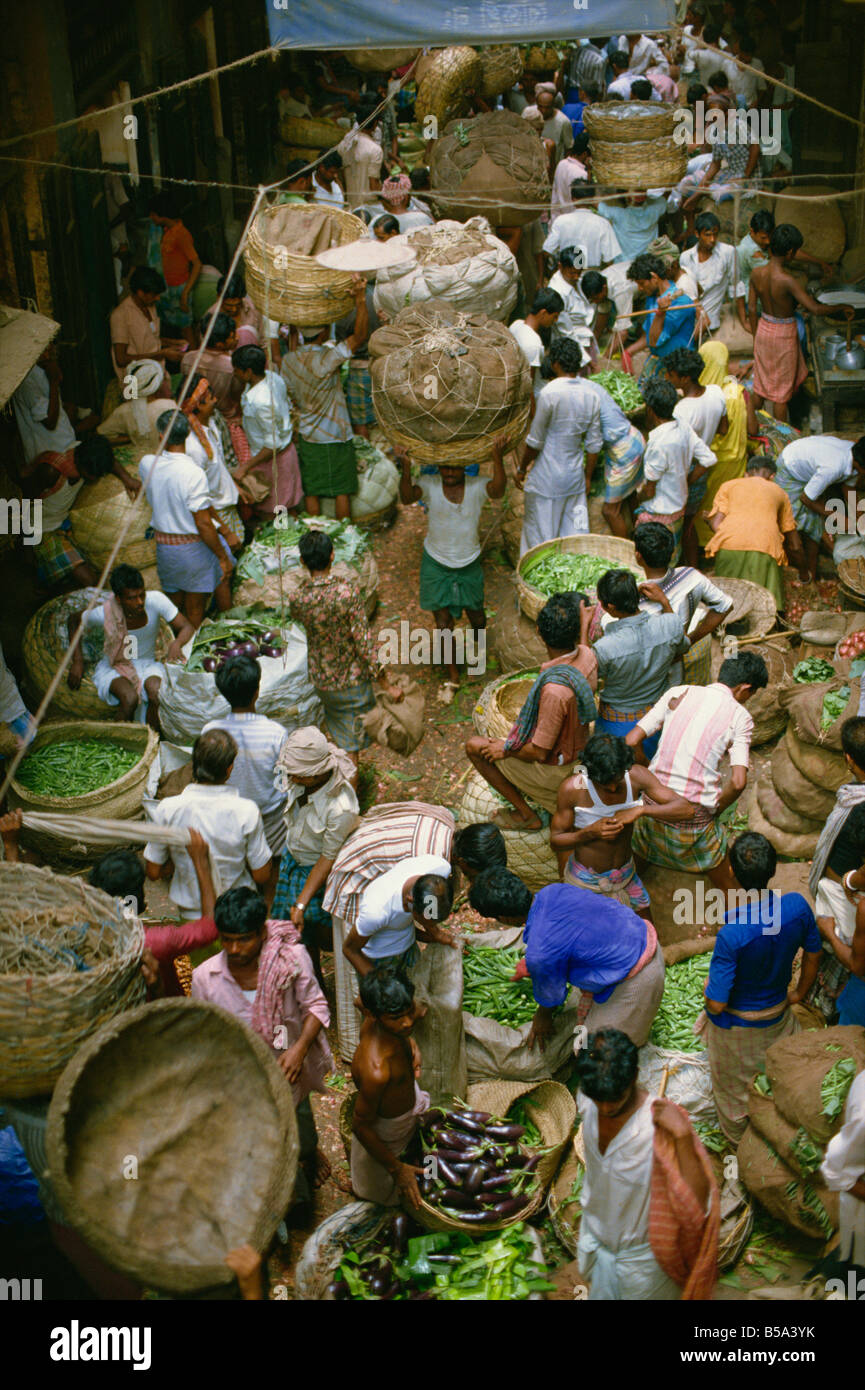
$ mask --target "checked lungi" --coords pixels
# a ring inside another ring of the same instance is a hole
[[[642,465],[645,443],[642,435],[635,425],[631,425],[629,433],[617,443],[606,445],[602,453],[605,483],[605,501],[610,502],[620,500],[634,492],[642,482]]]
[[[599,698],[598,705],[598,715],[594,729],[594,734],[604,734],[623,739],[638,724],[640,719],[653,706],[649,705],[637,711],[625,712],[614,709]],[[644,739],[643,750],[649,760],[655,755],[660,737],[660,732]]]
[[[764,313],[758,321],[754,344],[753,387],[756,395],[774,403],[787,403],[808,376],[808,369],[802,352],[796,318],[778,318]]]
[[[371,426],[377,424],[372,402],[372,380],[368,359],[352,359],[349,364],[348,371],[344,386],[344,392],[350,420],[355,430],[359,426]]]
[[[637,912],[650,906],[650,897],[638,875],[632,858],[623,865],[604,872],[595,871],[578,862],[572,853],[568,860],[563,873],[563,881],[606,897],[610,897]]]
[[[683,678],[682,683],[687,684],[704,686],[711,683],[712,675],[711,669],[712,661],[712,634],[708,633],[692,645],[682,657]]]
[[[704,808],[698,806],[696,815],[689,820],[672,823],[642,816],[634,825],[632,847],[634,854],[659,866],[689,872],[703,873],[723,863],[727,851],[726,833],[722,825]]]
[[[730,1142],[737,1145],[748,1125],[748,1091],[754,1075],[764,1070],[766,1050],[778,1039],[800,1031],[800,1026],[792,1010],[788,1007],[778,1020],[765,1026],[751,1026],[735,1025],[729,1028],[721,1028],[709,1020],[704,1035],[707,1046],[715,1104],[718,1112],[720,1128]]]
[[[56,530],[44,533],[42,538],[34,548],[38,578],[44,585],[52,585],[67,577],[77,567],[88,562],[70,541],[71,525],[67,517]]]
[[[314,865],[300,865],[286,848],[282,854],[279,877],[270,914],[274,920],[289,920],[291,913]],[[310,899],[304,911],[301,941],[306,948],[316,944],[319,928],[331,929],[332,923],[331,914],[323,909],[324,884]]]

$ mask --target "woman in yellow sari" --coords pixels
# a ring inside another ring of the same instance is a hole
[[[696,530],[699,544],[704,547],[714,534],[704,518],[711,514],[714,499],[722,483],[744,476],[747,460],[747,408],[743,389],[736,379],[727,373],[729,353],[725,345],[716,341],[707,341],[698,350],[706,366],[699,379],[701,385],[715,384],[722,388],[727,409],[728,429],[725,435],[716,435],[710,445],[718,461],[710,470],[703,508],[696,521]]]

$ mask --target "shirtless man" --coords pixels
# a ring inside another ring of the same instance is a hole
[[[803,246],[803,235],[793,224],[779,224],[771,234],[769,263],[752,268],[749,290],[748,312],[751,332],[754,336],[754,389],[748,404],[748,429],[750,434],[758,434],[756,413],[766,401],[771,403],[775,419],[786,421],[788,417],[788,403],[807,375],[807,367],[800,347],[796,314],[797,305],[818,316],[842,313],[850,319],[855,311],[851,305],[821,303],[808,294],[797,279],[785,268],[785,264]],[[758,299],[763,313],[758,320]]]
[[[401,1155],[416,1131],[418,1119],[429,1106],[429,1094],[420,1090],[417,1080],[421,1067],[420,1053],[410,1034],[421,1012],[414,1000],[414,986],[402,972],[384,969],[363,976],[360,981],[360,998],[366,1015],[352,1062],[352,1077],[358,1092],[352,1121],[351,1176],[353,1190],[359,1198],[393,1206],[404,1196],[415,1210],[422,1203],[416,1177],[423,1169],[402,1161]]]
[[[651,922],[650,897],[637,874],[631,850],[632,826],[639,817],[664,815],[665,819],[689,819],[694,811],[688,802],[663,785],[649,769],[635,764],[631,748],[621,739],[602,734],[591,737],[582,753],[582,769],[564,781],[559,789],[557,809],[551,823],[550,843],[558,858],[562,881],[617,900]],[[644,803],[640,794],[647,793],[651,803]]]

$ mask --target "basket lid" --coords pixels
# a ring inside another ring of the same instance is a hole
[[[327,268],[358,272],[369,271],[413,261],[416,255],[405,235],[397,235],[384,242],[380,242],[374,237],[365,237],[345,245],[332,247],[316,255],[315,260]]]

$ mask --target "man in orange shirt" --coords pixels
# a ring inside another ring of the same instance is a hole
[[[161,193],[154,196],[149,207],[149,215],[152,226],[148,262],[161,270],[168,288],[160,301],[161,315],[164,321],[184,328],[191,324],[191,314],[189,308],[189,296],[201,272],[202,264],[195,248],[191,235],[180,218],[178,205],[172,193]]]
[[[756,456],[749,460],[744,477],[728,481],[719,488],[714,500],[711,515],[704,513],[714,533],[706,548],[706,557],[715,556],[715,576],[746,578],[761,584],[771,592],[781,612],[785,602],[782,566],[788,562],[798,568],[801,579],[805,580],[805,557],[789,497],[774,479],[776,465],[769,456]]]

